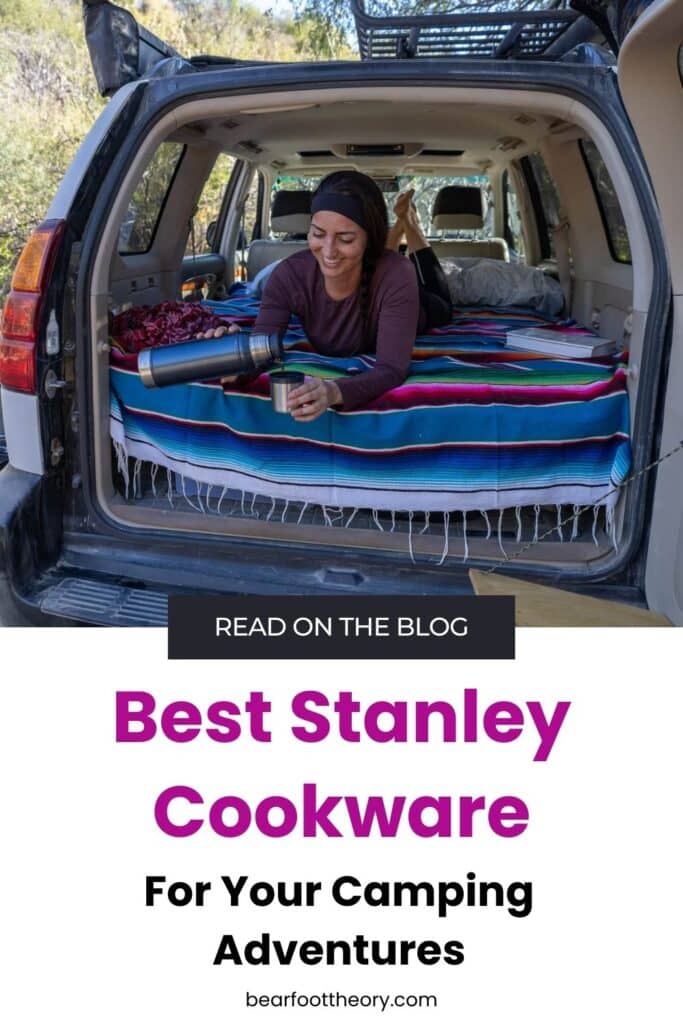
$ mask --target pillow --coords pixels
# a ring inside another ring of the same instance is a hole
[[[247,283],[245,289],[247,295],[254,298],[261,298],[266,283],[270,275],[282,260],[278,260],[262,268],[256,275],[253,280]]]
[[[564,294],[559,283],[535,267],[495,260],[472,257],[459,259],[445,258],[440,261],[447,279],[453,306],[485,305],[500,306],[523,306],[553,316],[563,313],[565,303]]]

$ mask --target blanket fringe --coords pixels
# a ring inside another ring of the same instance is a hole
[[[128,458],[123,444],[112,439],[117,465],[117,469],[123,479],[125,491],[124,489],[125,500],[129,500],[129,490],[130,482]]]
[[[437,565],[442,565],[448,556],[449,548],[449,538],[450,516],[450,512],[444,512],[444,546],[441,558]]]
[[[502,527],[504,511],[503,509],[500,509],[498,519],[498,528],[497,532],[498,540],[498,545],[501,552],[505,560],[508,560],[508,556],[504,548],[502,538]]]
[[[347,530],[360,510],[358,508],[354,508],[351,513],[344,526]]]
[[[605,514],[606,518],[606,526],[607,532],[612,542],[615,551],[618,551],[617,536],[616,516],[615,514],[616,510],[614,506],[606,506]]]
[[[614,549],[618,549],[618,524],[615,506],[608,504],[582,505],[575,503],[569,506],[558,503],[554,505],[554,519],[549,517],[553,506],[514,504],[510,508],[473,510],[451,509],[438,513],[438,522],[432,522],[433,512],[416,510],[384,510],[375,508],[321,505],[312,502],[268,495],[222,486],[218,500],[212,504],[213,491],[221,485],[205,483],[166,468],[167,492],[159,489],[158,474],[162,466],[129,456],[123,444],[112,440],[116,466],[120,475],[126,500],[140,500],[146,489],[158,500],[166,499],[173,510],[175,494],[180,496],[191,509],[201,514],[215,516],[225,515],[301,525],[307,515],[320,518],[327,529],[349,529],[355,521],[357,528],[372,528],[389,535],[407,534],[407,551],[412,563],[416,562],[415,537],[435,537],[442,531],[443,542],[440,555],[426,556],[426,563],[441,566],[448,560],[456,530],[453,520],[454,514],[462,518],[462,562],[470,561],[473,538],[495,539],[502,558],[506,561],[515,556],[505,550],[513,535],[516,547],[537,543],[554,533],[561,543],[580,541],[591,535],[594,545],[599,546],[600,511],[604,509],[604,532]],[[593,519],[580,524],[584,513]],[[425,517],[423,525],[417,523],[415,516]],[[512,515],[515,523],[514,533],[510,528]],[[570,526],[570,533],[563,532],[563,526]],[[542,531],[543,511],[547,517]],[[572,514],[565,517],[563,512],[570,509]],[[495,527],[493,516],[498,513]]]
[[[580,513],[580,506],[576,504],[573,505],[572,529],[570,541],[574,541],[578,534],[579,521]]]

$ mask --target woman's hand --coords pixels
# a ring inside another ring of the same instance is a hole
[[[314,378],[307,378],[304,383],[290,392],[288,403],[289,410],[293,418],[300,422],[309,422],[316,419],[331,406],[343,404],[342,394],[334,381],[326,381]]]
[[[232,322],[230,325],[222,325],[216,328],[211,329],[196,335],[197,339],[206,339],[219,338],[227,334],[239,333],[241,329],[239,325]]]

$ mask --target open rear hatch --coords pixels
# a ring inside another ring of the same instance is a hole
[[[496,5],[496,11],[485,4],[480,12],[471,6],[466,12],[448,13],[374,15],[366,6],[366,0],[349,0],[355,21],[361,59],[413,58],[506,59],[553,59],[584,42],[604,43],[617,55],[622,41],[652,0],[552,0],[530,10],[524,2]],[[175,75],[217,65],[250,63],[223,56],[200,56],[186,57],[141,25],[130,11],[106,0],[84,0],[83,7],[86,40],[94,73],[101,95],[109,97],[124,85],[149,76]]]
[[[176,68],[185,61],[175,50],[139,24],[131,12],[105,0],[84,0],[83,12],[86,42],[98,87],[103,96],[111,96],[122,86],[146,76],[161,60],[172,60]]]
[[[131,12],[106,0],[83,0],[83,12],[86,41],[93,70],[100,93],[109,98],[122,86],[144,78],[176,76],[209,67],[231,65],[246,65],[254,62],[236,60],[228,56],[216,56],[202,55],[185,57],[139,23]]]

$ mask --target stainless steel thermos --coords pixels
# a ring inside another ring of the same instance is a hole
[[[138,354],[138,371],[145,386],[151,388],[237,375],[265,369],[282,360],[283,351],[281,341],[277,335],[254,334],[239,332],[212,339],[203,339],[143,350]]]

